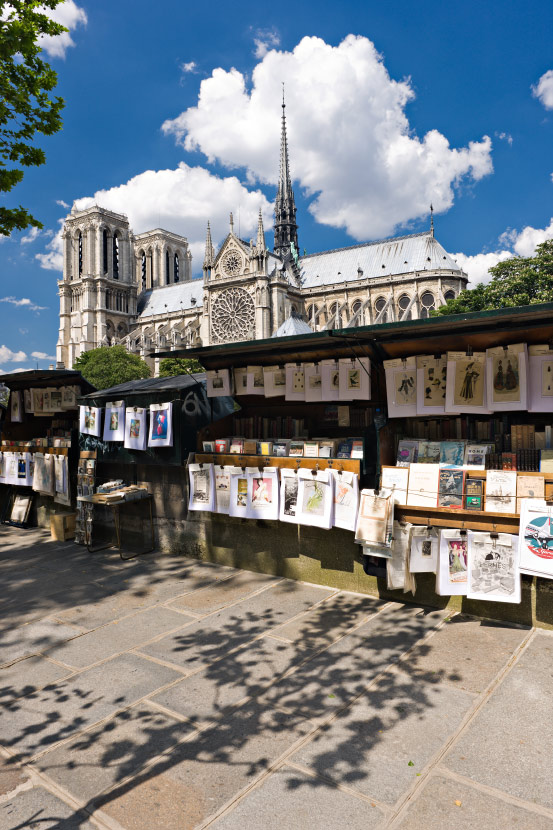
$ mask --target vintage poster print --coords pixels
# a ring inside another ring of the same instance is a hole
[[[394,373],[395,395],[395,404],[401,406],[416,405],[416,371],[405,371],[401,370]]]
[[[319,373],[315,373],[308,376],[309,388],[312,389],[320,389],[322,385],[322,378]]]
[[[119,428],[119,410],[111,410],[110,416],[109,427],[110,431],[117,431]]]
[[[542,361],[542,397],[553,397],[553,361]]]
[[[516,471],[506,471],[488,470],[486,480],[485,511],[492,512],[515,513],[516,509],[516,497],[517,475]]]
[[[351,368],[347,370],[347,390],[359,390],[361,386],[360,371],[358,368]]]
[[[497,538],[492,538],[490,534],[484,533],[471,533],[471,555],[469,563],[469,575],[468,598],[505,602],[520,602],[520,577],[516,561],[517,551],[509,534],[499,534]]]
[[[440,442],[440,463],[444,465],[453,466],[463,466],[465,451],[465,443],[461,441],[446,441],[444,442]]]
[[[493,402],[516,402],[520,401],[521,394],[520,389],[519,364],[518,355],[507,352],[502,355],[493,355],[492,359],[493,375]]]
[[[441,449],[440,441],[419,441],[417,461],[419,463],[440,463]]]
[[[88,431],[94,432],[96,425],[96,411],[90,407],[85,407],[84,419],[85,427]]]
[[[454,397],[453,401],[456,406],[470,405],[471,406],[484,406],[484,365],[475,361],[469,356],[455,362],[455,374]]]
[[[445,469],[441,469],[439,477],[438,502],[438,507],[445,507],[453,509],[463,509],[463,496],[464,474],[463,470]]]
[[[168,428],[168,411],[163,408],[152,413],[152,436],[151,434],[152,441],[163,440],[167,440]]]
[[[22,416],[21,391],[13,391],[11,397],[11,422],[16,423],[22,422],[23,418]]]
[[[210,498],[210,477],[207,470],[197,470],[192,472],[193,490],[192,497],[194,502],[202,504],[209,504]]]
[[[247,508],[247,478],[243,477],[239,477],[237,480],[236,503],[236,506],[240,508]]]
[[[447,541],[448,551],[449,575],[449,581],[453,584],[465,584],[467,580],[468,557],[467,550],[467,541],[464,539],[453,539]]]
[[[304,391],[304,373],[303,369],[298,369],[293,372],[293,392],[300,392]]]
[[[524,528],[524,541],[527,548],[531,554],[539,559],[546,560],[553,560],[553,522],[550,514],[538,515],[530,516]]]
[[[436,530],[422,527],[413,527],[412,531],[409,564],[409,570],[413,573],[435,573],[437,569],[438,559],[438,535]]]
[[[219,467],[215,469],[215,488],[216,512],[221,513],[228,514],[230,501],[230,475],[228,471]]]
[[[334,478],[334,526],[353,531],[355,530],[359,498],[358,478],[356,474],[351,472],[333,470],[332,474]]]
[[[441,361],[436,361],[436,365],[425,365],[424,370],[423,399],[425,407],[443,406],[445,404],[446,392],[447,364],[445,360]]]
[[[286,516],[294,517],[296,516],[298,493],[298,479],[296,475],[284,478],[284,502],[283,511]]]
[[[140,419],[135,418],[131,418],[130,423],[130,437],[133,439],[138,439],[140,436],[140,429],[141,423]]]
[[[304,482],[302,510],[305,514],[317,516],[324,516],[324,484],[316,480],[311,481],[307,480]]]
[[[361,496],[355,537],[356,541],[361,541],[375,544],[388,545],[392,542],[389,536],[389,520],[392,508],[390,499],[378,497],[372,491],[362,491]]]
[[[264,508],[268,505],[272,504],[272,496],[273,478],[268,478],[259,477],[253,479],[252,486],[252,494],[251,505],[254,510],[257,509]]]

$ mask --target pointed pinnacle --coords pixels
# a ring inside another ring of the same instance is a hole
[[[257,235],[257,241],[256,243],[258,251],[262,251],[265,250],[265,238],[261,207],[259,210],[258,224]]]

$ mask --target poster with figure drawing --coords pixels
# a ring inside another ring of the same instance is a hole
[[[248,476],[245,468],[237,467],[229,467],[230,481],[229,515],[237,517],[248,518]]]
[[[137,407],[126,407],[125,418],[125,430],[124,447],[136,450],[145,450],[147,441],[146,416],[146,409]]]
[[[523,343],[494,348],[486,350],[487,360],[487,381],[488,403],[492,411],[501,411],[521,409],[526,409],[527,403],[527,346]]]
[[[358,477],[356,473],[332,469],[331,473],[334,479],[334,527],[339,527],[346,530],[355,531],[357,517],[359,498],[359,488]]]
[[[521,603],[521,582],[518,564],[518,537],[507,534],[492,534],[481,532],[470,532],[471,553],[468,565],[468,599],[515,603]]]
[[[466,595],[468,588],[468,563],[470,542],[467,533],[457,530],[446,529],[440,532],[438,566],[436,582],[436,592],[440,595]]]
[[[104,441],[123,441],[125,436],[125,405],[122,400],[117,402],[110,402],[106,403],[105,412],[103,438]]]
[[[280,506],[279,517],[280,521],[291,523],[297,523],[297,507],[299,480],[297,470],[282,468],[280,471]]]
[[[469,354],[462,352],[447,352],[446,402],[445,413],[460,413],[489,414],[491,410],[489,409],[486,386],[487,370],[485,352],[476,352]]]
[[[257,467],[246,467],[247,477],[247,515],[249,518],[279,519],[279,501],[278,472],[277,468],[268,466],[261,469]]]
[[[215,503],[214,490],[214,473],[213,464],[206,463],[202,464],[193,463],[188,465],[189,475],[189,510],[208,512],[213,512]]]
[[[549,343],[540,345],[529,345],[528,350],[528,412],[553,412],[553,348]]]
[[[306,469],[299,469],[298,474],[299,479],[297,509],[297,519],[299,524],[319,527],[327,529],[332,528],[333,518],[333,485],[334,481],[330,469],[314,471]]]
[[[417,415],[417,372],[416,357],[388,360],[384,361],[388,409],[389,417],[408,417]]]
[[[169,447],[173,446],[172,402],[157,404],[150,404],[150,428],[149,433],[148,446],[153,447]]]

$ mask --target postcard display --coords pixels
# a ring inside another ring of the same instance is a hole
[[[81,451],[79,459],[77,481],[77,513],[75,529],[75,543],[91,545],[94,507],[92,503],[83,499],[88,499],[94,494],[96,478],[96,451]]]
[[[391,503],[404,506],[405,514],[421,516],[428,507],[427,527],[394,521],[390,547],[364,541],[364,552],[387,557],[388,586],[411,590],[401,573],[436,573],[436,592],[441,595],[464,595],[471,599],[511,603],[521,603],[521,572],[553,579],[553,454],[552,425],[546,422],[540,433],[535,425],[516,424],[520,416],[497,414],[512,412],[553,413],[553,346],[517,344],[495,347],[479,352],[451,352],[384,361],[389,418],[415,418],[412,428],[415,435],[398,436],[396,467],[382,465],[380,495],[391,492]],[[489,514],[489,532],[464,529],[464,522],[454,515],[457,510],[469,521],[468,511]],[[377,522],[376,501],[365,500],[362,491],[358,527]],[[499,513],[514,519],[520,514],[520,534],[495,531],[494,519],[501,524]],[[449,514],[457,527],[433,528],[432,517],[439,509]],[[490,421],[478,420],[478,416],[491,416]],[[379,521],[385,521],[382,506]]]

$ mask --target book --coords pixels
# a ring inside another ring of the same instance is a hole
[[[229,440],[225,438],[223,439],[215,439],[215,451],[218,453],[227,453],[229,449]]]
[[[254,440],[249,439],[245,439],[243,443],[243,450],[244,454],[253,455],[258,454],[258,442]]]
[[[364,455],[364,443],[362,439],[352,439],[351,452],[350,458],[354,459],[363,459]]]
[[[544,484],[544,498],[547,503],[553,501],[553,480],[545,479]]]
[[[237,437],[233,437],[230,446],[230,454],[243,454],[244,450],[244,439]]]
[[[290,441],[288,456],[291,457],[303,457],[304,453],[304,441],[294,441]]]
[[[465,510],[482,511],[483,509],[484,495],[484,479],[469,478],[468,475],[465,480]]]
[[[486,485],[485,512],[497,512],[514,514],[516,511],[516,485],[517,475],[516,471],[494,470],[489,470],[487,474]]]
[[[319,439],[319,457],[326,458],[335,458],[338,446],[338,441],[331,439]]]
[[[524,498],[528,498],[543,499],[545,495],[545,483],[543,475],[517,475],[516,493],[517,499],[516,498],[517,512],[521,513],[521,503]]]
[[[347,440],[339,443],[337,454],[337,458],[347,459],[351,459],[352,444],[352,440]]]
[[[437,507],[440,468],[438,464],[424,464],[412,463],[410,466],[407,499],[407,506]]]
[[[474,469],[485,469],[485,457],[490,448],[490,444],[478,444],[468,443],[465,448],[464,465],[467,467]]]
[[[464,464],[465,446],[464,441],[447,441],[441,442],[440,453],[440,464],[452,467],[460,467]]]
[[[260,441],[259,446],[260,454],[263,456],[271,456],[273,449],[273,442],[269,441]]]
[[[546,449],[541,451],[540,458],[540,471],[547,473],[553,473],[553,449]]]
[[[349,406],[345,405],[338,405],[337,410],[338,426],[343,427],[350,427],[350,410]]]
[[[319,455],[319,446],[318,442],[310,440],[304,442],[304,457],[311,458],[317,458]]]
[[[290,441],[284,440],[278,440],[273,442],[273,452],[274,456],[279,457],[284,457],[288,456]]]
[[[405,439],[401,439],[398,444],[397,457],[397,466],[409,466],[409,464],[417,462],[419,442]]]
[[[424,441],[419,441],[417,463],[439,463],[441,451],[440,442],[436,441],[430,441],[422,440]]]
[[[464,471],[450,468],[440,469],[438,488],[438,507],[453,509],[462,509],[463,505]]]
[[[203,452],[206,453],[213,453],[216,451],[215,448],[215,442],[213,441],[204,441],[202,442]]]

